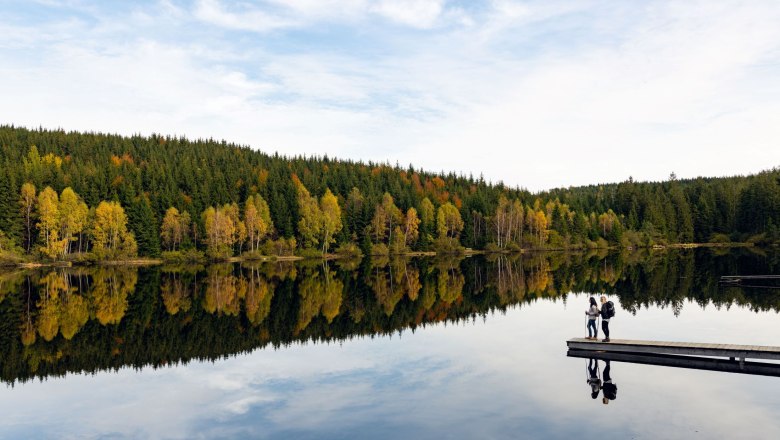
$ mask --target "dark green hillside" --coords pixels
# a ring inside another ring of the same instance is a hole
[[[756,175],[647,183],[632,182],[554,190],[538,194],[453,174],[442,175],[409,168],[320,157],[282,157],[211,139],[192,141],[181,138],[106,135],[1,126],[0,139],[0,253],[27,253],[35,257],[58,259],[89,251],[106,258],[123,255],[157,256],[162,251],[198,249],[218,258],[246,253],[281,253],[310,248],[325,251],[352,243],[371,253],[399,253],[422,250],[457,251],[462,246],[480,249],[559,248],[617,245],[634,246],[682,242],[741,241],[776,242],[780,220],[780,170],[766,171]]]

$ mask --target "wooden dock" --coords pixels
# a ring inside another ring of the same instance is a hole
[[[568,350],[566,356],[571,357],[648,365],[732,373],[780,377],[780,364],[776,363],[756,362],[745,361],[741,362],[731,360],[692,356],[653,354],[646,354],[611,352],[584,350]]]
[[[730,280],[751,279],[780,279],[780,275],[725,275],[720,277],[722,281],[723,280]]]
[[[780,275],[725,275],[720,277],[720,282],[728,284],[736,284],[740,283],[744,280],[750,281],[763,280],[780,280]]]
[[[746,359],[780,360],[780,347],[748,345],[720,344],[681,342],[672,342],[637,340],[626,340],[614,339],[606,343],[599,340],[591,340],[584,338],[574,338],[567,341],[568,349],[601,352],[643,354],[660,354],[690,356],[696,356],[737,359],[743,364]]]

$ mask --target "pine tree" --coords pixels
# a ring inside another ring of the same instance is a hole
[[[5,233],[6,239],[16,245],[21,245],[23,220],[18,207],[17,198],[19,191],[14,173],[12,171],[10,164],[5,164],[0,171],[0,229]]]
[[[128,228],[134,233],[138,248],[138,252],[142,255],[156,257],[160,255],[160,231],[158,222],[154,213],[151,207],[151,203],[146,195],[140,195],[134,202],[128,211]]]

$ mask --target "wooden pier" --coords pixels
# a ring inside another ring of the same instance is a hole
[[[780,275],[725,275],[720,277],[722,281],[724,280],[755,279],[780,279]]]
[[[609,342],[601,342],[601,340],[590,340],[586,338],[574,338],[567,341],[568,349],[573,350],[578,350],[596,352],[623,353],[632,354],[655,354],[725,358],[732,360],[739,360],[740,365],[744,364],[745,359],[780,360],[780,347],[748,345],[720,344],[681,342],[672,342],[637,340],[627,340],[613,339]]]
[[[642,354],[583,350],[569,349],[566,356],[571,357],[648,365],[732,373],[780,377],[780,363],[752,362],[748,361],[740,362],[732,360],[691,356],[655,354]]]
[[[720,282],[727,284],[739,284],[744,280],[748,281],[765,280],[780,280],[780,275],[726,275],[720,277]]]

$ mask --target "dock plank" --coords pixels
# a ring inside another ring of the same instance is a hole
[[[613,339],[607,343],[597,340],[591,340],[584,338],[573,338],[566,342],[570,349],[630,353],[652,353],[702,356],[746,358],[759,359],[780,360],[780,347],[748,345],[707,343],[669,341],[635,340]]]

